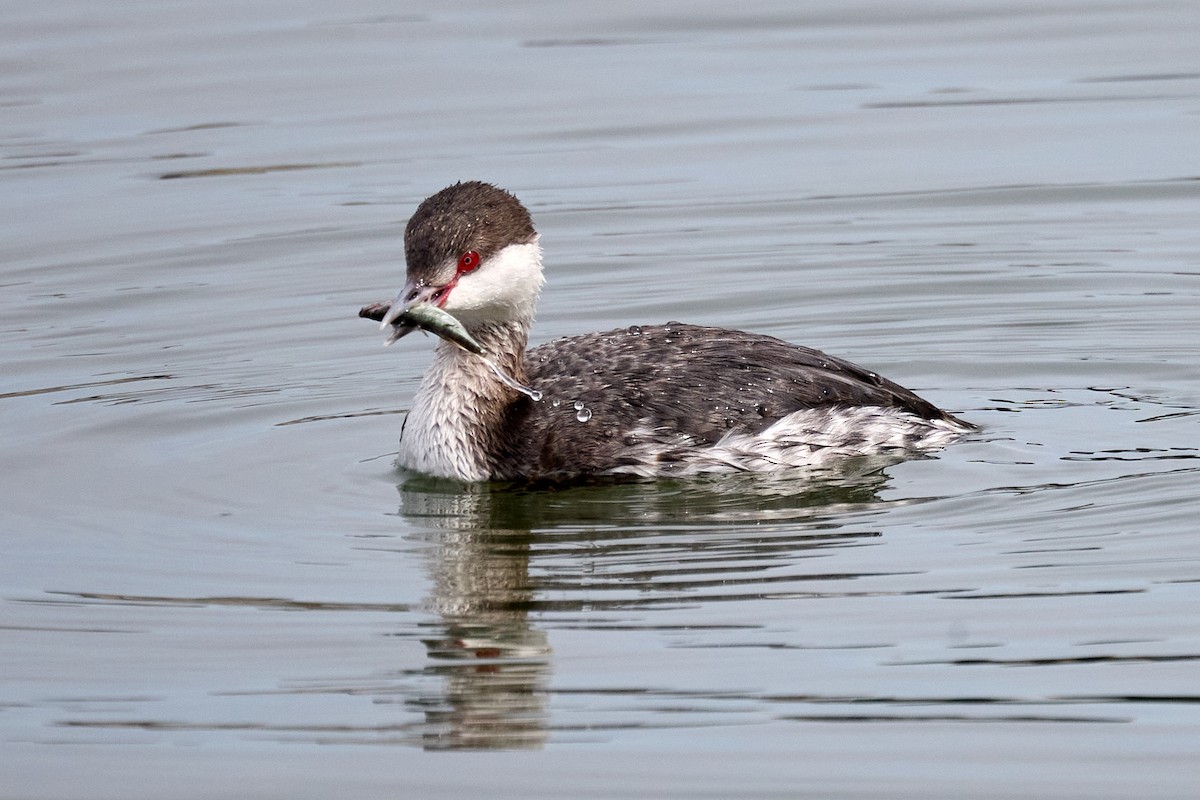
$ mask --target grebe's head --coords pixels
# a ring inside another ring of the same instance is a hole
[[[393,302],[382,324],[388,325],[407,309],[422,303],[433,304],[457,318],[470,331],[496,324],[530,324],[543,280],[538,236],[527,209],[511,194],[493,185],[475,181],[454,184],[425,199],[411,218],[404,233],[408,280]]]

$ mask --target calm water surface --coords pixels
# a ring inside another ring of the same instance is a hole
[[[0,38],[0,431],[4,441],[0,576],[0,797],[738,797],[1192,797],[1200,775],[1200,482],[1200,163],[1200,64],[1195,3],[997,3],[608,4],[570,9],[540,4],[161,4],[50,2],[7,8]],[[400,286],[402,225],[421,198],[456,179],[490,179],[519,193],[541,228],[550,278],[533,338],[672,319],[748,328],[819,347],[876,369],[983,426],[981,433],[926,460],[847,462],[838,472],[539,491],[453,484],[399,474],[391,466],[401,421],[433,343],[415,336],[388,350],[355,310]]]

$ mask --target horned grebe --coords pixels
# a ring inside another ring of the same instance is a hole
[[[568,337],[525,351],[543,276],[539,238],[528,212],[514,195],[486,183],[464,181],[426,198],[409,221],[404,235],[408,282],[391,303],[372,304],[359,312],[395,329],[389,343],[419,324],[443,338],[415,396],[401,434],[397,465],[417,472],[468,481],[566,481],[603,476],[675,476],[827,465],[847,456],[937,449],[975,427],[941,410],[905,388],[849,362],[765,335],[671,322]],[[447,326],[412,321],[427,304],[448,312]]]

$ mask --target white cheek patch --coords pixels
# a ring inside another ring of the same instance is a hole
[[[531,319],[544,279],[542,271],[540,246],[536,237],[531,243],[509,245],[501,249],[474,271],[461,276],[442,308],[468,324],[510,321],[514,319]]]

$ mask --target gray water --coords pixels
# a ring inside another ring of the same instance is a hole
[[[1191,797],[1200,776],[1200,537],[1197,533],[1200,299],[1200,5],[1190,2],[644,3],[48,3],[7,4],[0,41],[0,427],[4,498],[0,519],[0,790],[2,798],[321,797]],[[386,350],[375,326],[354,317],[360,304],[390,297],[402,282],[402,225],[421,198],[458,179],[489,179],[519,194],[541,229],[549,276],[533,339],[671,319],[752,329],[821,348],[883,373],[982,426],[982,432],[926,460],[848,463],[837,473],[537,491],[463,486],[402,475],[391,467],[401,421],[433,343],[415,335]]]

